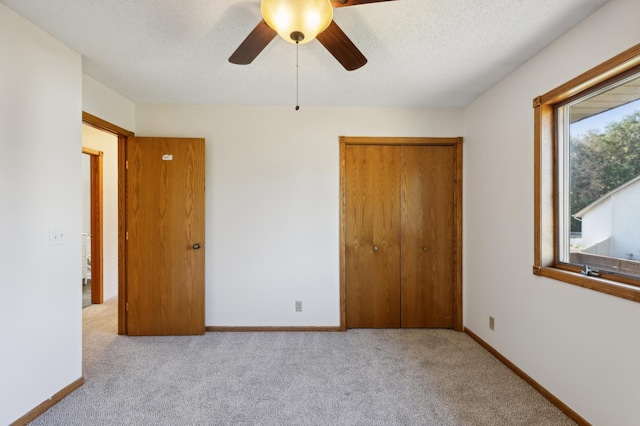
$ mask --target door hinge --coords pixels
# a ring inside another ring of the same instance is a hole
[[[129,168],[129,163],[127,159],[125,162],[125,167],[127,171]]]
[[[129,308],[128,302],[126,302],[125,310],[128,312],[128,306]]]
[[[125,238],[128,242],[129,236],[129,234],[127,230],[125,233]]]

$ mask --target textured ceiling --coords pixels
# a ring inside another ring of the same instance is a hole
[[[336,9],[333,18],[369,60],[360,70],[348,72],[316,41],[299,46],[300,105],[350,106],[462,107],[466,105],[551,42],[604,4],[605,0],[398,0]],[[260,0],[1,0],[8,6],[82,55],[85,73],[137,103],[233,104],[254,105],[294,105],[296,97],[296,46],[278,38],[274,39],[250,66],[231,65],[227,59],[261,19]]]

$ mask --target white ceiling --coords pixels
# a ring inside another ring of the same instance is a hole
[[[299,47],[300,105],[325,106],[460,107],[466,105],[543,48],[607,2],[603,0],[399,0],[335,9],[334,19],[368,59],[368,65],[348,73],[316,40]],[[276,37],[250,66],[229,64],[228,58],[260,20],[260,0],[1,0],[8,6],[82,55],[83,72],[137,103],[279,105],[296,105],[296,46]]]

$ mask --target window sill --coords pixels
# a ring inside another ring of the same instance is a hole
[[[533,271],[534,275],[542,276],[586,288],[603,293],[633,301],[640,302],[640,288],[632,285],[616,282],[605,279],[584,275],[580,273],[573,272],[551,267],[542,267],[534,266]]]

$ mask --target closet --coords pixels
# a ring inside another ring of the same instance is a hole
[[[424,327],[461,329],[461,142],[462,138],[352,138],[342,137],[341,142],[341,181],[342,197],[341,268],[343,307],[342,328],[407,328]]]

